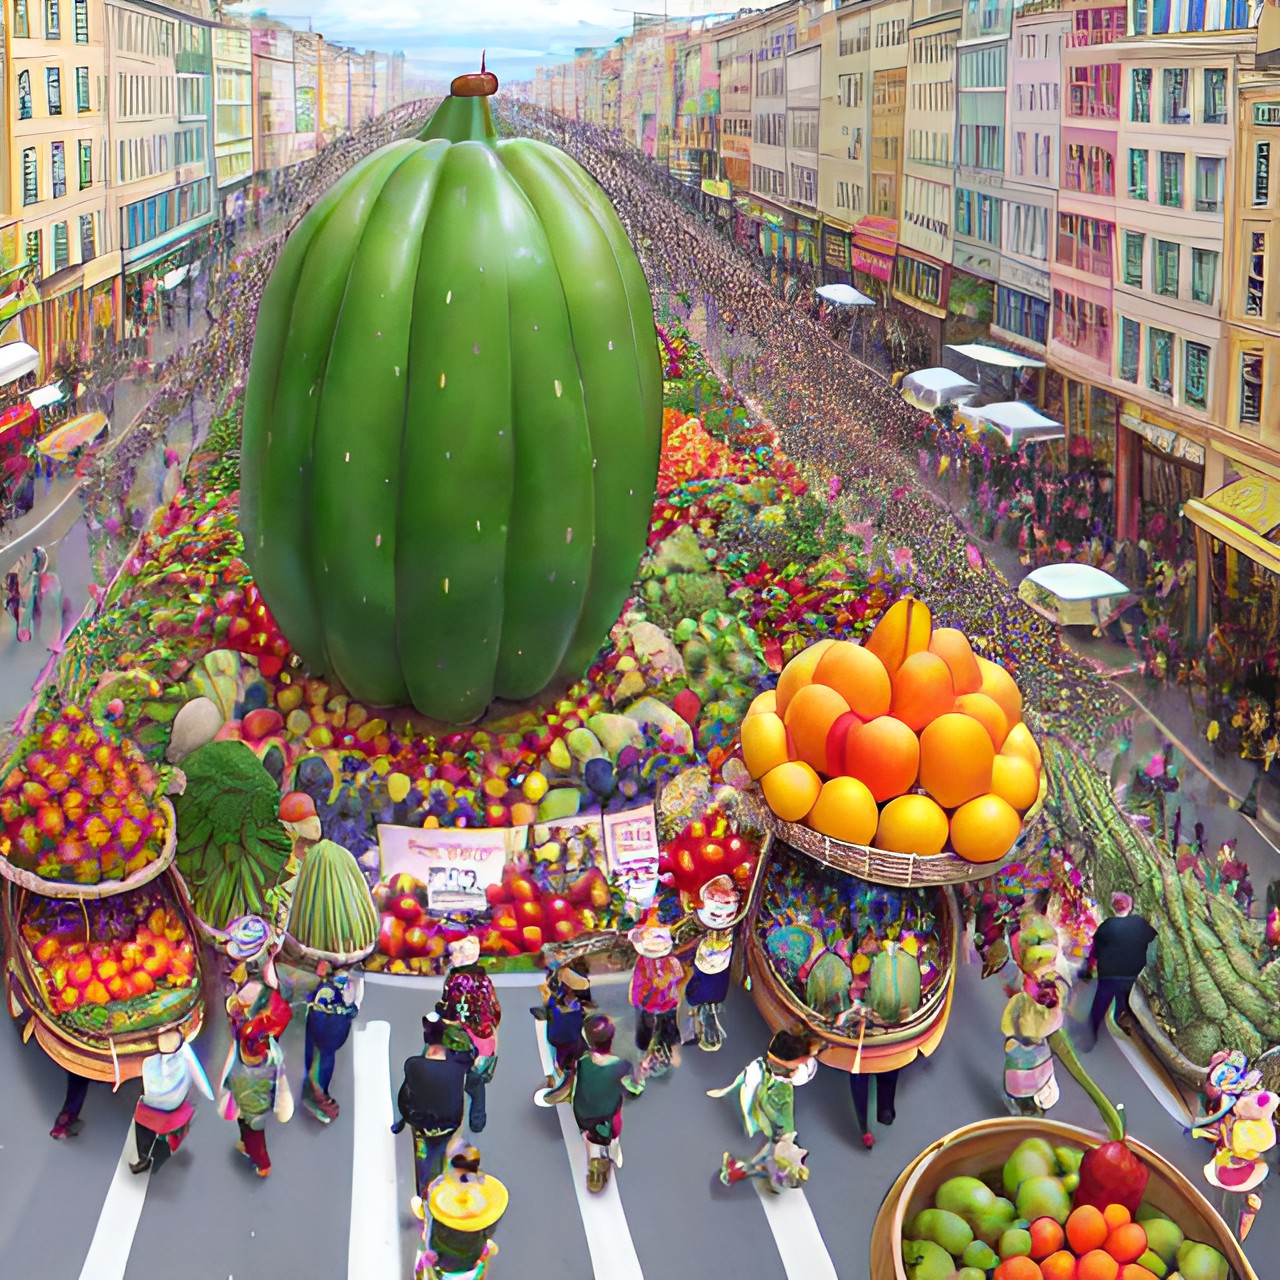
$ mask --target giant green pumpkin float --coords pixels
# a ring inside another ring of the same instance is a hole
[[[353,696],[377,706],[406,705],[451,724],[475,720],[494,698],[523,700],[584,671],[628,597],[645,544],[660,449],[662,382],[650,297],[642,270],[605,195],[579,164],[550,146],[528,139],[497,140],[487,101],[498,80],[483,72],[459,78],[418,139],[395,142],[359,163],[310,210],[287,241],[261,301],[245,404],[240,516],[247,558],[259,588],[294,650],[313,672],[334,674]]]

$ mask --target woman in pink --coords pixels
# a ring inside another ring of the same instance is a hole
[[[672,954],[671,930],[651,917],[631,931],[629,939],[637,953],[637,960],[630,987],[630,1001],[638,1014],[635,1038],[636,1048],[646,1056],[641,1069],[644,1075],[662,1076],[675,1062],[680,1040],[676,1014],[684,972],[682,964]]]

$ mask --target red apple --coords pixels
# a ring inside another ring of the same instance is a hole
[[[387,908],[390,914],[407,925],[413,925],[418,923],[422,920],[424,913],[417,899],[408,893],[401,893],[392,897],[389,902]]]
[[[547,919],[554,925],[562,921],[576,919],[576,912],[574,907],[566,898],[556,896],[546,900],[543,905]]]
[[[562,919],[555,922],[553,928],[553,937],[557,942],[566,943],[573,941],[582,930],[583,926],[579,920],[573,919]]]
[[[393,915],[383,915],[381,923],[378,944],[380,953],[392,959],[399,959],[405,953],[405,924]]]
[[[829,730],[826,743],[827,773],[832,777],[844,776],[847,772],[846,765],[849,741],[858,728],[863,724],[863,720],[855,713],[850,711],[839,716],[834,722]]]
[[[520,873],[515,873],[510,880],[510,891],[511,897],[516,903],[535,901],[540,897],[539,889],[535,881],[527,875]]]
[[[392,897],[404,894],[414,894],[422,888],[421,882],[407,873],[402,872],[393,876],[387,885],[388,894]]]
[[[406,929],[404,933],[404,953],[410,957],[420,956],[426,953],[430,939],[425,929],[416,925]]]
[[[525,951],[531,953],[539,951],[543,945],[543,930],[538,925],[527,925],[521,931],[521,937]]]
[[[515,912],[516,918],[520,926],[542,926],[544,919],[543,907],[540,901],[521,901],[516,904]]]
[[[508,887],[502,883],[486,885],[486,898],[488,903],[492,908],[510,902]]]

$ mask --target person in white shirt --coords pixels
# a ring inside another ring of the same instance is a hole
[[[142,1071],[143,1091],[135,1110],[134,1133],[137,1158],[129,1164],[133,1174],[140,1174],[160,1166],[179,1146],[189,1130],[195,1109],[188,1096],[193,1083],[211,1102],[215,1099],[207,1075],[190,1045],[178,1029],[161,1031],[157,1039],[157,1052],[144,1059]]]

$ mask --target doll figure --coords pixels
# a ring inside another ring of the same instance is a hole
[[[1267,1157],[1277,1144],[1274,1114],[1280,1102],[1280,1095],[1267,1091],[1247,1092],[1235,1099],[1232,1107],[1212,1125],[1193,1129],[1193,1136],[1211,1138],[1215,1143],[1215,1152],[1204,1168],[1204,1176],[1209,1183],[1226,1193],[1244,1195],[1244,1206],[1239,1215],[1237,1235],[1241,1242],[1245,1239],[1261,1206],[1261,1197],[1257,1190],[1269,1175]]]
[[[475,1046],[476,1060],[467,1078],[466,1091],[470,1100],[469,1127],[472,1133],[481,1133],[486,1125],[486,1087],[496,1070],[498,1028],[501,1018],[501,1007],[491,979],[480,962],[480,941],[473,935],[467,935],[450,944],[449,953],[451,966],[446,976],[439,1011],[446,1022],[463,1025]]]
[[[676,1017],[684,966],[671,954],[673,944],[670,929],[658,923],[655,917],[651,917],[630,931],[628,937],[638,956],[630,986],[630,1002],[638,1016],[635,1037],[636,1048],[645,1056],[642,1062],[643,1073],[658,1078],[678,1062],[679,1031]]]
[[[1058,946],[1056,931],[1046,917],[1028,913],[1012,940],[1011,952],[1023,978],[1021,990],[1012,990],[1000,1023],[1005,1039],[1004,1087],[1008,1106],[1014,1115],[1040,1116],[1057,1103],[1059,1095],[1049,1037],[1063,1027],[1069,987],[1057,970]]]
[[[589,978],[568,964],[553,964],[548,968],[546,981],[542,988],[544,1004],[531,1010],[537,1019],[545,1023],[547,1041],[554,1054],[555,1067],[560,1077],[547,1077],[547,1087],[535,1094],[535,1102],[542,1106],[551,1106],[567,1100],[571,1097],[573,1076],[578,1061],[586,1051],[583,1029],[588,1008],[593,1008]]]
[[[702,887],[694,915],[706,931],[699,940],[693,964],[693,972],[686,988],[685,997],[691,1011],[700,1049],[713,1053],[722,1047],[724,1035],[718,1015],[728,995],[733,948],[733,926],[738,915],[741,896],[729,875],[719,875]]]
[[[504,1184],[480,1170],[480,1152],[456,1138],[447,1151],[445,1171],[432,1182],[424,1198],[415,1196],[411,1202],[412,1213],[423,1223],[423,1238],[414,1269],[415,1280],[480,1280],[499,1248],[491,1236],[507,1207],[509,1194]]]
[[[1193,1128],[1203,1128],[1217,1124],[1229,1113],[1241,1097],[1257,1090],[1261,1082],[1261,1071],[1250,1070],[1247,1057],[1241,1050],[1220,1050],[1211,1058],[1202,1090],[1202,1112],[1193,1123]]]
[[[708,1092],[708,1097],[719,1098],[736,1093],[746,1136],[765,1139],[757,1153],[746,1162],[724,1153],[719,1177],[726,1186],[751,1178],[761,1178],[772,1192],[800,1186],[809,1176],[804,1161],[808,1151],[797,1145],[793,1111],[794,1089],[810,1081],[816,1073],[819,1040],[800,1028],[775,1032],[766,1054],[750,1063],[729,1086]]]
[[[188,1096],[193,1083],[212,1102],[215,1096],[203,1068],[181,1031],[169,1028],[157,1036],[157,1052],[147,1057],[142,1064],[142,1094],[136,1106],[134,1119],[135,1159],[130,1162],[131,1173],[140,1174],[159,1167],[178,1148],[188,1132],[194,1115],[194,1108]]]

